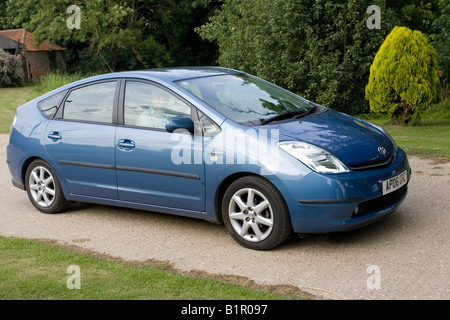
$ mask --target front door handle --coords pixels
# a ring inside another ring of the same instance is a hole
[[[49,133],[48,136],[49,139],[53,140],[53,142],[55,142],[61,139],[62,139],[62,137],[61,133],[54,131],[53,131]]]
[[[127,139],[122,139],[117,142],[117,144],[119,149],[125,151],[130,151],[135,148],[135,142],[131,140]]]

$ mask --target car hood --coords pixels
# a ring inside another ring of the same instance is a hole
[[[284,122],[276,123],[264,126],[265,129],[279,129],[279,141],[297,140],[313,144],[326,150],[336,156],[347,165],[353,165],[381,161],[390,157],[394,151],[394,147],[393,143],[388,136],[364,121],[358,119],[330,109],[324,109],[327,111],[314,114],[305,118]],[[383,147],[386,151],[385,155],[379,151],[379,147]]]

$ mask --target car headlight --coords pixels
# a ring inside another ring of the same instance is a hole
[[[313,170],[319,173],[331,174],[349,172],[350,170],[336,157],[327,151],[323,149],[305,142],[293,141],[287,141],[285,142],[278,142],[277,145],[282,149],[300,161]]]

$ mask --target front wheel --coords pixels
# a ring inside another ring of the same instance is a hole
[[[44,160],[36,160],[31,163],[26,172],[25,181],[27,193],[32,204],[40,211],[46,213],[57,213],[63,210],[67,207],[68,203],[63,194],[58,178],[50,166]]]
[[[245,247],[257,250],[268,250],[282,243],[289,235],[292,229],[290,221],[289,212],[283,198],[278,190],[268,181],[260,177],[252,176],[248,176],[239,179],[232,183],[225,193],[222,205],[222,212],[224,223],[234,240]]]

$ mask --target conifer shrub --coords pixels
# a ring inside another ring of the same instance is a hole
[[[437,52],[420,31],[414,31],[405,27],[395,27],[386,38],[375,57],[370,69],[369,81],[366,87],[366,97],[369,101],[371,111],[379,114],[387,113],[397,122],[406,124],[415,113],[420,114],[431,104],[440,101],[440,83],[438,75]]]

